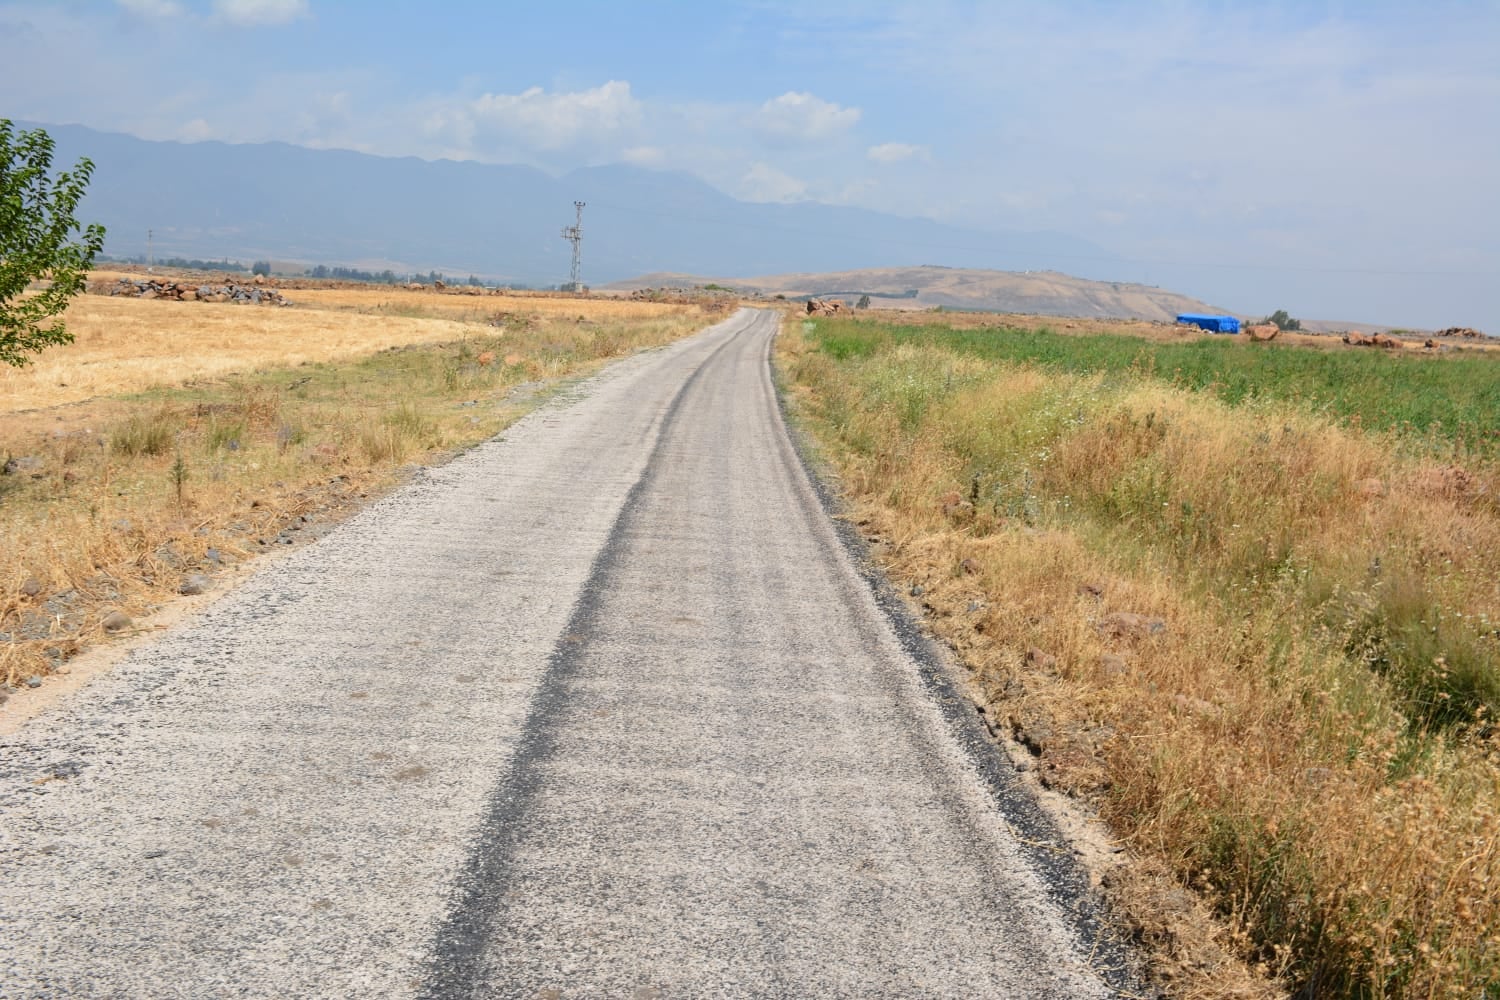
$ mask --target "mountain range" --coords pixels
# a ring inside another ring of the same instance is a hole
[[[79,217],[107,226],[106,254],[128,256],[146,253],[148,230],[155,257],[258,259],[479,276],[537,284],[556,284],[568,280],[571,249],[559,231],[574,221],[574,201],[584,201],[583,279],[593,285],[658,271],[735,274],[830,271],[904,264],[960,262],[968,266],[1014,271],[1053,269],[1108,278],[1110,254],[1086,240],[1051,232],[985,232],[857,208],[812,203],[772,204],[739,201],[687,174],[618,165],[591,167],[555,177],[533,167],[384,157],[342,150],[319,150],[279,143],[247,144],[160,142],[70,125],[43,125],[56,143],[55,168],[88,156],[96,169]]]

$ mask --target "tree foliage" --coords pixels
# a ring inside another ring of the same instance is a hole
[[[856,303],[856,309],[865,309],[869,308],[871,304],[871,300],[869,294],[862,294]]]
[[[253,262],[251,270],[253,275],[267,277],[271,276],[272,270],[272,266],[270,261],[264,260],[258,260]]]
[[[9,119],[0,119],[0,363],[21,367],[32,354],[48,346],[72,341],[59,315],[72,297],[84,289],[86,277],[104,243],[104,228],[96,224],[81,228],[73,216],[95,168],[90,160],[83,158],[72,170],[50,175],[54,142],[44,130],[17,131]],[[42,278],[51,280],[40,292],[26,294],[29,284]]]
[[[1265,323],[1272,324],[1282,331],[1297,331],[1301,329],[1300,321],[1289,316],[1286,310],[1278,310],[1265,319]]]

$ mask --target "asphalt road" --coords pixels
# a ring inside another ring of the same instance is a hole
[[[630,359],[254,576],[222,599],[0,744],[0,997],[1107,997],[1066,899],[1015,835],[988,781],[820,504],[782,425],[767,363],[775,315],[745,311],[688,341]]]

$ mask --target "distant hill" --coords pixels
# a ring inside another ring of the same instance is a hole
[[[845,299],[851,302],[868,293],[872,307],[926,308],[937,307],[1071,317],[1136,319],[1171,322],[1181,312],[1225,312],[1186,295],[1136,283],[1094,281],[1053,271],[1020,272],[921,266],[817,273],[798,273],[746,278],[706,278],[670,273],[649,274],[610,286],[619,289],[668,286],[681,287],[716,284],[755,294]]]
[[[560,238],[560,227],[573,223],[573,200],[584,200],[584,281],[595,285],[650,271],[745,274],[887,265],[894,260],[945,259],[1010,270],[1113,268],[1108,252],[1086,241],[1055,233],[982,232],[855,208],[815,204],[759,204],[738,201],[684,173],[652,171],[622,165],[587,168],[557,178],[530,167],[383,157],[275,143],[248,144],[152,142],[77,126],[44,125],[56,141],[59,165],[88,155],[97,168],[79,217],[107,226],[106,252],[119,257],[145,253],[148,229],[159,257],[260,259],[492,277],[545,285],[568,280],[570,247]]]

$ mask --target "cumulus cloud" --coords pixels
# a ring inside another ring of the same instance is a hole
[[[518,94],[486,94],[472,102],[470,111],[477,125],[506,133],[537,149],[553,151],[629,129],[640,121],[642,105],[633,95],[628,82],[610,81],[596,88],[570,93],[550,93],[537,86]]]
[[[214,10],[218,16],[233,24],[244,26],[263,26],[284,24],[311,15],[308,0],[214,0]]]
[[[185,12],[183,6],[174,0],[117,0],[118,5],[127,12],[141,17],[169,17],[181,15]]]
[[[867,152],[868,160],[879,163],[892,163],[912,159],[930,159],[930,151],[924,146],[898,142],[890,142],[871,146]]]
[[[763,140],[774,145],[790,145],[816,142],[846,131],[859,122],[862,113],[859,108],[842,106],[819,98],[810,93],[791,91],[767,101],[751,116],[750,124]]]
[[[745,200],[760,202],[792,202],[805,200],[807,196],[807,185],[802,181],[767,164],[755,163],[740,181],[740,194]]]

